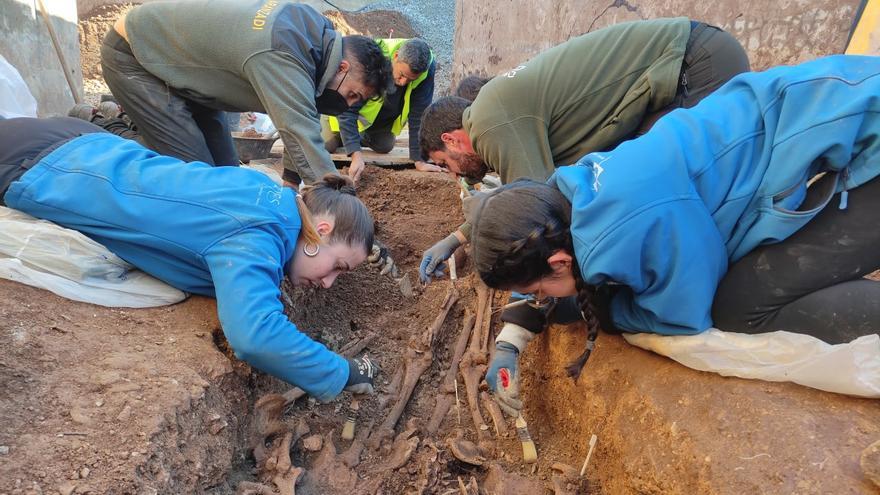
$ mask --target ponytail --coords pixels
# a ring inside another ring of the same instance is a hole
[[[303,238],[306,244],[320,244],[321,240],[319,235],[315,228],[311,213],[305,203],[301,194],[296,194],[296,200],[297,208],[301,222],[301,227],[300,234]]]
[[[296,201],[301,220],[301,235],[306,243],[318,244],[322,241],[314,225],[314,218],[320,216],[334,217],[334,226],[327,243],[342,242],[351,246],[363,245],[366,254],[371,251],[374,240],[374,222],[365,205],[357,198],[353,182],[349,177],[333,174],[326,174],[321,180],[314,184],[302,187],[302,194],[297,196]]]

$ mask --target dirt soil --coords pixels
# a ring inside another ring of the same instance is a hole
[[[398,12],[385,10],[378,10],[367,12],[350,12],[328,11],[323,12],[324,16],[331,20],[337,30],[345,35],[358,34],[376,38],[412,38],[420,36],[411,26],[405,16]]]
[[[100,48],[106,34],[113,26],[118,17],[132,8],[136,4],[123,4],[119,5],[107,5],[96,7],[89,12],[81,14],[78,25],[83,81],[90,81],[99,80],[103,84],[100,53]]]
[[[349,394],[325,405],[303,397],[283,412],[281,431],[309,430],[291,444],[291,462],[305,471],[296,487],[299,495],[367,493],[460,493],[458,484],[482,487],[481,493],[550,493],[555,477],[558,493],[876,493],[857,464],[863,449],[880,438],[880,412],[875,401],[854,399],[791,385],[742,380],[689,370],[671,361],[630,346],[618,337],[603,335],[582,379],[576,384],[564,376],[563,366],[580,351],[584,336],[581,326],[553,327],[523,356],[525,412],[540,457],[536,467],[521,463],[521,447],[508,420],[508,435],[499,437],[490,429],[483,454],[488,460],[481,468],[455,460],[446,441],[461,432],[467,440],[479,441],[466,402],[462,376],[458,376],[461,409],[452,408],[434,436],[424,430],[438,397],[464,313],[474,309],[473,275],[464,268],[458,287],[461,297],[441,327],[435,353],[394,431],[402,436],[364,449],[349,468],[350,444],[339,436],[348,411]],[[49,493],[229,493],[259,480],[253,450],[259,422],[255,401],[269,393],[283,393],[290,387],[234,359],[219,331],[214,301],[197,296],[174,306],[147,310],[109,309],[66,300],[40,290],[0,280],[0,406],[0,494]],[[373,332],[377,336],[364,352],[378,360],[383,371],[378,394],[362,401],[357,417],[358,432],[376,431],[394,403],[392,377],[405,367],[407,348],[433,321],[449,288],[449,281],[431,284],[411,299],[402,296],[395,282],[364,266],[324,291],[292,291],[288,315],[302,330],[336,350]],[[422,250],[461,222],[455,183],[443,175],[369,168],[359,191],[377,220],[379,234],[405,272],[414,273]],[[579,470],[593,432],[599,439],[585,480],[559,481],[559,470]],[[496,309],[505,302],[501,293],[492,301]]]
[[[462,377],[458,375],[460,410],[453,405],[436,435],[426,432],[466,310],[474,312],[474,278],[463,265],[457,287],[461,297],[442,324],[432,358],[394,430],[399,440],[387,439],[354,455],[339,435],[348,413],[349,395],[325,405],[303,397],[271,419],[277,434],[263,437],[266,410],[254,407],[260,399],[291,388],[233,358],[221,334],[214,301],[196,296],[174,306],[143,310],[111,309],[69,301],[44,291],[0,279],[0,466],[0,494],[77,493],[246,493],[247,483],[262,482],[254,452],[278,446],[284,432],[297,432],[289,450],[292,464],[305,470],[295,489],[301,495],[426,493],[430,494],[473,493],[509,494],[580,493],[880,493],[858,466],[864,449],[880,438],[880,410],[876,402],[840,396],[793,385],[743,380],[690,370],[667,359],[630,346],[618,337],[603,335],[578,384],[565,377],[563,367],[583,349],[583,327],[551,327],[523,356],[525,414],[540,457],[536,466],[522,464],[520,444],[509,420],[506,437],[487,430],[483,467],[455,460],[446,441],[459,434],[476,443],[478,436],[467,407]],[[403,297],[396,282],[366,266],[340,278],[331,290],[289,292],[288,315],[302,330],[335,350],[372,333],[377,335],[365,351],[383,367],[378,395],[363,400],[356,415],[358,433],[375,431],[395,402],[394,378],[417,353],[408,350],[436,317],[450,285],[447,280],[420,289],[414,275],[422,251],[461,223],[457,186],[445,175],[369,168],[358,191],[376,217],[378,235],[417,288],[414,298]],[[591,433],[599,437],[584,480],[570,477],[581,468]],[[491,302],[496,309],[506,301],[501,293]]]

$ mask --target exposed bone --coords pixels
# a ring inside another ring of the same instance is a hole
[[[513,472],[505,472],[498,463],[492,463],[487,470],[487,474],[483,481],[482,489],[487,493],[495,493],[509,495],[531,495],[545,492],[543,483],[536,479],[523,476]]]
[[[482,323],[483,326],[480,333],[481,340],[480,343],[480,349],[485,355],[488,351],[489,347],[489,342],[492,337],[492,330],[491,326],[492,316],[491,304],[494,298],[495,289],[489,289],[486,298],[486,306],[484,310],[484,315]]]
[[[479,382],[486,370],[486,356],[478,351],[474,352],[469,350],[464,356],[460,364],[459,369],[463,377],[467,394],[468,402],[469,407],[476,430],[477,438],[481,440],[485,439],[488,428],[483,419],[479,410],[478,393]]]
[[[374,332],[361,339],[345,346],[339,351],[339,354],[347,358],[351,358],[355,356],[368,346],[377,336]],[[291,404],[306,394],[306,392],[299,387],[295,387],[283,394],[285,401],[285,407]]]
[[[476,319],[473,330],[469,350],[475,352],[479,351],[482,346],[482,329],[485,318],[485,310],[488,305],[489,290],[481,280],[477,280],[476,284],[477,300],[477,306],[475,314]]]
[[[344,463],[344,459],[338,455],[332,440],[332,434],[328,432],[325,436],[322,449],[310,465],[309,474],[303,482],[303,492],[312,493],[355,493],[354,489],[358,483],[357,474]]]
[[[360,462],[360,456],[365,446],[366,439],[372,429],[374,423],[371,421],[362,428],[358,430],[354,439],[349,447],[341,456],[343,463],[350,468],[356,467]]]
[[[437,396],[436,403],[427,427],[427,432],[432,435],[438,430],[440,425],[448,412],[453,400],[453,395],[456,392],[455,387],[457,372],[461,358],[467,347],[468,341],[473,330],[474,316],[466,311],[462,328],[454,348],[452,359],[445,376],[441,394]]]
[[[407,463],[420,442],[420,437],[414,436],[416,429],[410,429],[399,434],[395,439],[392,449],[392,453],[383,466],[383,470],[396,470],[403,466]]]
[[[368,444],[372,449],[377,449],[383,441],[390,437],[412,394],[418,381],[423,373],[429,368],[433,359],[433,348],[434,340],[451,308],[458,299],[458,293],[451,287],[446,296],[440,311],[430,327],[421,336],[416,338],[416,345],[421,347],[421,350],[414,349],[412,343],[406,352],[405,371],[402,385],[395,404],[381,425],[370,437]]]
[[[297,481],[303,473],[304,469],[293,466],[289,454],[293,433],[287,433],[284,437],[278,449],[274,452],[276,461],[275,463],[275,473],[271,481],[275,485],[279,495],[295,495],[295,485]]]
[[[267,394],[256,401],[254,408],[254,413],[255,417],[254,426],[254,436],[251,441],[254,456],[259,466],[261,465],[269,455],[266,449],[266,443],[269,438],[285,430],[286,426],[281,420],[282,413],[284,408],[285,401],[284,397],[278,394]]]
[[[461,435],[461,431],[457,431],[455,437],[447,438],[447,445],[455,458],[463,462],[473,465],[480,466],[484,464],[486,459],[482,450],[476,444],[465,439]]]
[[[238,484],[236,491],[236,495],[277,495],[274,489],[265,484],[247,481],[243,481]]]
[[[458,477],[459,487],[459,493],[462,495],[479,495],[479,488],[475,477],[471,476],[466,486],[464,482],[461,477]]]
[[[506,437],[508,431],[506,421],[500,408],[496,402],[491,398],[487,392],[480,392],[480,398],[483,406],[488,412],[493,422],[495,433],[497,437]]]

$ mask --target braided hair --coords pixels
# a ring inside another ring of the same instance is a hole
[[[475,267],[481,278],[489,287],[508,290],[529,285],[554,272],[547,260],[559,250],[575,255],[571,233],[571,204],[558,190],[546,184],[527,179],[519,179],[486,195],[475,209],[471,219],[472,228],[471,239]],[[572,273],[576,282],[578,304],[588,329],[587,341],[584,352],[566,368],[569,374],[576,381],[591,353],[600,327],[597,308],[594,302],[596,287],[586,284],[576,261],[572,265]]]

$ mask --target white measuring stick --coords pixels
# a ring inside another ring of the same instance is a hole
[[[597,441],[597,436],[594,434],[592,434],[589,443],[589,448],[588,453],[583,464],[579,474],[582,478],[586,471],[586,469],[592,453]]]

